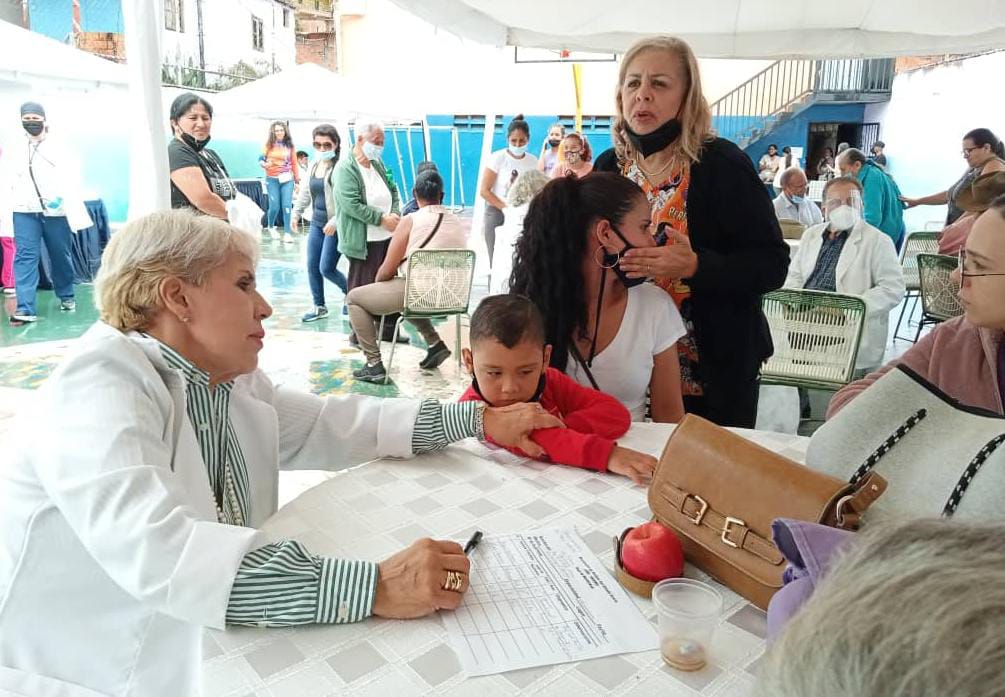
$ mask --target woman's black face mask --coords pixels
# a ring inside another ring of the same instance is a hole
[[[646,277],[634,278],[629,278],[620,266],[621,257],[630,249],[636,248],[636,246],[630,243],[620,231],[613,224],[611,228],[624,243],[624,247],[619,253],[610,253],[605,251],[603,258],[603,265],[611,269],[617,275],[619,279],[626,288],[631,288],[646,282]],[[665,222],[659,225],[655,238],[657,246],[663,246],[666,244],[668,235],[666,230],[670,226]]]

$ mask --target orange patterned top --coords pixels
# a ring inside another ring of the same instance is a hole
[[[671,229],[685,236],[689,235],[686,213],[686,203],[690,180],[690,164],[685,164],[675,168],[655,186],[642,172],[633,160],[625,160],[621,165],[621,173],[634,182],[643,190],[652,208],[652,222],[657,228],[662,223],[667,223]],[[688,334],[677,342],[680,361],[682,393],[686,396],[698,396],[704,394],[697,370],[699,358],[694,336],[694,330],[691,318],[690,288],[679,279],[658,278],[653,281],[672,297],[679,310],[687,329]]]

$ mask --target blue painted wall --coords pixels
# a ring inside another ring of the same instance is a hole
[[[784,146],[807,147],[810,123],[830,122],[841,123],[863,123],[865,104],[843,104],[841,105],[814,105],[770,131],[768,135],[760,139],[745,150],[755,164],[766,151],[770,143],[776,144],[780,151]]]
[[[30,28],[34,31],[60,41],[65,41],[72,32],[72,0],[29,0]],[[81,29],[87,32],[108,32],[119,33],[123,32],[123,24],[121,4],[120,0],[81,0]]]

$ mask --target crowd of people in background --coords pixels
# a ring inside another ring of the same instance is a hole
[[[227,221],[239,194],[221,157],[209,147],[214,109],[203,95],[181,94],[170,104],[168,152],[172,209],[129,224],[109,245],[97,284],[101,317],[42,399],[68,433],[87,435],[84,443],[64,437],[21,455],[5,524],[33,554],[52,550],[84,573],[88,597],[105,599],[133,635],[147,625],[157,588],[188,584],[155,607],[172,618],[156,629],[188,675],[197,663],[195,628],[205,623],[274,625],[356,621],[372,614],[403,619],[457,606],[469,566],[456,543],[428,541],[381,562],[381,571],[408,562],[422,568],[403,582],[379,585],[377,564],[315,557],[291,541],[263,545],[251,528],[265,518],[278,467],[297,466],[320,451],[341,462],[427,452],[472,435],[530,457],[622,475],[644,484],[652,475],[656,459],[616,444],[633,420],[675,423],[692,413],[722,426],[755,427],[761,366],[774,350],[761,296],[782,287],[855,295],[865,300],[866,318],[853,382],[834,395],[828,415],[855,408],[857,398],[897,365],[907,366],[962,404],[1005,416],[1005,146],[988,128],[969,131],[961,143],[968,170],[953,187],[918,199],[901,194],[881,140],[869,144],[869,153],[843,142],[804,163],[791,146],[770,145],[756,164],[737,145],[716,135],[694,51],[681,39],[660,36],[639,41],[624,54],[619,67],[611,147],[595,157],[585,134],[552,125],[539,157],[529,152],[531,125],[519,114],[506,126],[506,145],[485,160],[478,195],[486,202],[482,236],[499,290],[475,311],[463,360],[472,380],[460,403],[362,398],[332,401],[275,387],[256,367],[271,307],[254,287],[260,241]],[[360,381],[388,381],[379,343],[395,339],[409,256],[417,251],[466,248],[464,223],[443,205],[445,182],[432,162],[420,164],[412,191],[401,191],[383,161],[385,126],[359,120],[346,143],[331,123],[314,127],[309,152],[296,149],[286,122],[272,122],[259,159],[269,194],[264,226],[286,243],[306,225],[306,263],[313,305],[301,321],[314,322],[329,316],[324,280],[338,286],[364,365],[352,374]],[[881,590],[896,587],[897,573],[883,573],[885,564],[933,564],[942,552],[931,530],[912,556],[878,533],[863,538],[854,570],[840,567],[766,661],[764,694],[817,694],[829,674],[820,666],[796,689],[797,656],[816,661],[832,636],[846,636],[856,650],[886,652],[882,661],[848,655],[829,661],[837,680],[910,664],[909,641],[862,647],[880,633],[907,636],[914,626],[907,615],[879,611],[848,590],[861,568],[889,611],[898,604]],[[3,239],[3,285],[16,285],[15,324],[34,322],[40,246],[47,247],[62,311],[76,309],[68,246],[72,231],[91,224],[75,184],[80,172],[48,138],[43,105],[29,102],[20,107],[28,154],[4,154],[3,194],[12,202],[13,238]],[[937,326],[900,357],[884,364],[889,315],[906,292],[899,251],[906,240],[905,207],[949,204],[942,249],[958,254],[956,282],[964,314]],[[85,486],[108,499],[117,481],[155,480],[154,509],[171,497],[161,467],[152,475],[117,455],[105,431],[159,462],[181,449],[189,475],[207,480],[217,505],[204,495],[157,529],[107,530],[108,517],[63,516],[39,530],[18,499],[68,510],[68,487]],[[160,384],[169,371],[187,386],[179,407],[194,420],[213,410],[212,423],[181,437],[165,425],[177,395]],[[452,354],[429,319],[409,317],[428,348],[418,367],[434,370]],[[353,612],[321,608],[317,588],[335,577]],[[227,534],[197,539],[200,566],[186,542],[203,519],[225,523]],[[109,676],[150,658],[93,656]],[[74,541],[99,534],[116,541],[92,554]],[[315,591],[302,608],[291,578],[299,573]],[[141,571],[150,544],[173,563]],[[41,563],[16,582],[42,583]],[[783,238],[782,223],[800,225],[799,240]],[[69,409],[97,393],[99,410]],[[66,470],[70,452],[85,452],[80,469]],[[811,179],[823,182],[819,204],[808,197]],[[440,582],[443,572],[460,575],[455,589]],[[78,608],[83,627],[94,621],[90,608]],[[899,674],[886,676],[888,684],[913,684]],[[341,255],[349,261],[347,276],[336,269]],[[138,586],[128,598],[117,584]]]

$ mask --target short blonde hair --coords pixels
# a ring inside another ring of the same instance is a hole
[[[530,169],[520,173],[507,193],[507,203],[512,206],[520,206],[528,202],[547,185],[550,180],[547,175],[536,169]]]
[[[758,697],[791,697],[853,695],[861,697],[975,695],[1002,695],[1001,671],[1005,661],[1005,549],[1001,542],[1005,526],[1000,520],[986,523],[917,519],[868,528],[849,542],[805,605],[798,611],[761,663],[755,693]]]
[[[620,160],[635,158],[636,154],[627,136],[628,123],[625,117],[621,94],[628,68],[634,59],[644,52],[653,50],[668,52],[677,58],[684,68],[688,84],[679,116],[683,132],[671,147],[676,158],[684,159],[689,164],[699,161],[703,144],[714,138],[711,110],[702,90],[698,61],[689,44],[678,38],[670,36],[655,36],[640,40],[631,46],[622,58],[616,92],[616,115],[612,130],[617,155]]]
[[[96,301],[102,321],[122,331],[146,329],[160,307],[159,295],[160,284],[165,278],[174,277],[198,286],[203,284],[211,272],[220,265],[231,251],[235,251],[258,263],[258,243],[254,237],[222,220],[185,210],[173,210],[153,213],[133,221],[113,235],[102,256],[101,265],[95,281]]]

